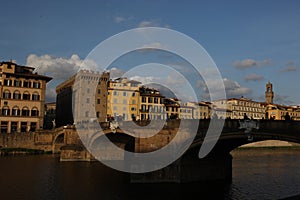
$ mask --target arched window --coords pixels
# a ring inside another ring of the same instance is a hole
[[[39,112],[37,108],[35,107],[33,108],[32,108],[31,112],[31,116],[38,116],[39,114]]]
[[[2,115],[5,116],[9,116],[10,115],[10,111],[9,107],[5,106],[2,108]]]
[[[12,108],[12,116],[20,116],[20,111],[19,107],[15,106]]]
[[[32,100],[36,100],[36,101],[40,100],[40,97],[38,93],[36,92],[35,91],[32,95]]]
[[[3,93],[3,98],[6,99],[10,99],[11,98],[11,94],[9,90],[5,90]]]
[[[30,100],[30,95],[28,91],[25,91],[23,94],[23,100]]]
[[[28,107],[23,107],[22,110],[22,116],[29,116],[29,111]]]
[[[15,91],[14,91],[13,95],[13,99],[21,99],[21,93],[17,90]]]

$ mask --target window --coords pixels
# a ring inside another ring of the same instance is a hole
[[[11,122],[11,130],[12,134],[13,132],[17,132],[17,130],[18,122]]]
[[[132,104],[136,104],[136,100],[132,100]]]
[[[86,103],[90,103],[90,99],[88,97],[86,100]]]
[[[85,113],[85,117],[89,117],[89,111],[86,111]]]
[[[40,98],[39,94],[35,92],[35,93],[32,94],[32,100],[36,100],[36,101],[40,99]]]
[[[6,99],[10,99],[11,97],[11,93],[7,90],[3,92],[3,98]]]
[[[10,111],[9,107],[6,106],[2,108],[2,115],[5,116],[9,116],[10,115]]]
[[[14,82],[14,86],[17,87],[21,87],[21,81],[19,80],[15,80]]]
[[[12,86],[12,81],[8,79],[5,79],[4,82],[4,86]]]
[[[97,92],[99,93],[97,94],[101,94],[101,90],[99,88]]]
[[[17,107],[13,107],[12,110],[12,116],[19,116],[20,114],[20,109]]]
[[[113,101],[113,103],[117,103],[118,102],[116,98],[114,98]]]
[[[37,108],[33,108],[31,111],[31,116],[38,116],[39,114],[39,112]]]
[[[123,101],[123,104],[127,104],[127,100],[125,98]]]
[[[132,97],[136,96],[134,91],[132,94]]]
[[[13,99],[21,99],[21,95],[19,91],[15,91],[13,94]]]
[[[148,97],[148,103],[152,103],[153,102],[153,98],[152,97]]]
[[[8,122],[6,121],[2,121],[1,123],[1,127],[0,132],[3,133],[7,133],[8,131]]]
[[[100,116],[100,112],[98,112],[100,111],[96,112],[96,117],[99,118]]]
[[[127,93],[125,92],[123,92],[123,96],[127,96]]]
[[[30,100],[30,94],[28,92],[24,92],[23,95],[23,100]]]
[[[100,104],[100,99],[98,98],[97,100],[97,104]]]
[[[23,107],[25,108],[22,108],[22,116],[29,116],[29,109],[27,107]]]
[[[118,92],[116,91],[114,91],[113,94],[114,96],[118,96]]]
[[[21,122],[21,132],[27,132],[27,122]]]
[[[33,82],[33,88],[39,89],[40,87],[40,83],[38,82]]]
[[[31,82],[27,81],[24,81],[23,83],[23,87],[25,87],[30,88],[31,86]]]
[[[142,102],[145,103],[146,101],[146,97],[143,96],[142,98]]]
[[[32,132],[36,130],[36,122],[31,122],[30,125],[30,131],[32,131]]]
[[[158,98],[156,97],[154,97],[154,103],[158,103]]]

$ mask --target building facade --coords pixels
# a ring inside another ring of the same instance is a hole
[[[57,86],[56,91],[57,95],[56,104],[57,104],[56,111],[56,127],[58,127],[70,124],[77,123],[75,124],[89,122],[93,120],[100,122],[106,121],[107,103],[108,85],[110,73],[106,72],[100,73],[87,70],[81,70],[64,82]]]
[[[189,106],[193,108],[193,114],[192,118],[195,119],[206,119],[211,118],[211,103],[207,102],[188,102],[184,104],[187,106]]]
[[[3,133],[24,132],[33,131],[43,128],[44,112],[44,108],[46,87],[46,83],[50,81],[52,78],[34,73],[35,68],[26,66],[21,66],[16,64],[12,62],[0,62],[0,107],[1,111],[0,128],[0,132]]]
[[[242,97],[240,98],[232,98],[225,100],[218,100],[213,102],[214,107],[217,108],[221,108],[226,109],[226,112],[230,113],[230,118],[233,119],[243,119],[246,115],[248,118],[257,119],[264,119],[265,117],[265,107],[259,102],[253,101],[253,100]],[[226,113],[227,118],[229,118],[227,114]]]
[[[166,115],[164,101],[164,96],[160,94],[158,90],[151,88],[144,87],[140,87],[139,90],[140,94],[139,101],[139,118],[142,120],[162,120],[166,119]]]
[[[107,109],[107,116],[114,119],[118,120],[129,121],[134,121],[139,119],[139,111],[138,107],[139,103],[139,89],[141,82],[136,81],[127,79],[128,78],[117,78],[119,79],[112,80],[109,82],[107,102],[108,102]]]

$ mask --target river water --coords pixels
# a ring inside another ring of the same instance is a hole
[[[233,178],[231,183],[216,183],[170,184],[132,184],[128,183],[128,174],[116,171],[105,166],[98,162],[59,162],[58,156],[50,155],[16,156],[0,157],[0,199],[110,199],[173,199],[281,199],[297,195],[300,200],[300,149],[245,149],[232,151],[233,159]]]

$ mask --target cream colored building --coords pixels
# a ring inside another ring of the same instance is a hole
[[[107,87],[110,75],[109,72],[105,72],[101,73],[88,70],[81,70],[67,80],[57,86],[56,91],[57,95],[56,120],[56,126],[58,127],[70,124],[77,123],[75,124],[85,123],[93,121],[103,122],[106,121],[107,105],[107,96],[108,92]]]
[[[44,111],[46,83],[50,81],[52,78],[45,76],[39,75],[33,72],[35,68],[31,67],[18,65],[12,62],[0,62],[0,107],[1,111],[0,126],[0,132],[2,133],[23,132],[34,131],[43,127]]]
[[[137,81],[126,79],[128,78],[120,78],[116,79],[109,82],[108,95],[107,116],[112,117],[117,120],[122,120],[126,121],[137,120],[139,119],[139,102],[140,98],[139,94],[139,88],[141,83]]]
[[[253,101],[253,100],[242,97],[243,98],[232,98],[225,100],[218,100],[213,102],[214,107],[216,108],[220,108],[228,110],[226,112],[230,113],[231,111],[230,118],[233,119],[243,119],[245,115],[249,118],[258,119],[264,119],[265,117],[265,107],[259,102]],[[225,116],[229,117],[227,114]]]
[[[185,105],[193,108],[193,114],[192,118],[195,119],[206,119],[211,117],[211,103],[207,102],[186,102]]]
[[[153,120],[151,119],[158,120],[162,120],[166,119],[166,114],[165,110],[164,99],[165,97],[161,95],[159,91],[155,89],[144,87],[140,87],[139,92],[140,92],[139,105],[139,115],[141,120]]]

